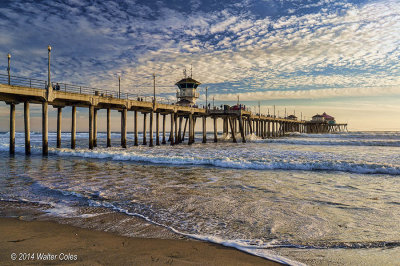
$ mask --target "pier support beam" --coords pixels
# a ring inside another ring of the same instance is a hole
[[[216,143],[218,141],[217,128],[217,117],[215,117],[217,116],[213,117],[214,123],[214,142]]]
[[[169,140],[171,145],[174,145],[174,135],[173,137],[174,133],[174,113],[171,113],[170,118],[170,133]]]
[[[182,142],[182,128],[183,116],[180,116],[179,119],[179,126],[178,137],[177,142],[180,143]]]
[[[24,103],[24,119],[25,137],[25,153],[26,155],[30,155],[31,154],[30,139],[30,114],[29,103],[30,102],[26,101]]]
[[[134,112],[134,146],[138,146],[138,112],[136,109]]]
[[[123,148],[127,148],[127,138],[126,140],[127,134],[127,110],[125,107],[121,112],[121,147]]]
[[[160,145],[159,132],[159,114],[160,113],[156,112],[156,145],[158,146]]]
[[[143,145],[147,145],[147,141],[146,137],[147,131],[146,127],[147,121],[147,113],[143,113]]]
[[[15,103],[10,103],[10,132],[9,149],[9,153],[10,155],[14,155],[15,153]]]
[[[93,124],[93,146],[96,147],[97,147],[97,110],[95,107],[94,111]]]
[[[111,147],[111,129],[110,112],[110,108],[107,108],[107,118],[106,116],[107,124],[107,148],[110,147]]]
[[[232,136],[233,142],[233,143],[237,143],[235,134],[234,130],[233,121],[232,122],[233,118],[228,118],[230,126]]]
[[[193,123],[194,125],[193,120],[193,114],[189,114],[189,136],[188,145],[192,145],[193,143],[193,128],[194,127]]]
[[[76,145],[76,106],[72,106],[71,123],[71,149],[75,149]]]
[[[207,142],[206,133],[206,116],[203,116],[203,126],[202,124],[203,128],[203,138],[202,143],[206,143]]]
[[[57,148],[61,148],[61,132],[62,116],[62,107],[58,107],[57,110]]]
[[[149,147],[153,147],[154,146],[153,141],[153,111],[152,111],[148,114],[150,115],[150,119],[149,134],[150,141],[149,143]]]
[[[48,154],[48,103],[47,101],[42,103],[42,151],[43,155],[47,156]]]
[[[174,130],[175,134],[174,141],[175,139],[175,144],[179,144],[178,129],[178,115],[176,112],[174,115]]]
[[[185,138],[186,131],[188,122],[188,118],[185,118],[185,122],[184,129],[182,135],[181,142],[183,142]]]
[[[251,135],[253,134],[252,120],[249,118],[248,121],[249,130]]]
[[[239,117],[239,128],[241,135],[243,144],[244,143],[246,143],[245,132],[244,126],[241,114]]]
[[[163,118],[162,125],[163,123],[162,127],[163,125],[162,132],[163,130],[162,135],[162,144],[166,144],[166,114],[163,114]]]
[[[91,149],[92,150],[94,146],[93,145],[93,122],[94,110],[94,106],[92,105],[90,105],[89,110],[89,149]]]

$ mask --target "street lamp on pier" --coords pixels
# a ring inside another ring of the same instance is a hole
[[[11,56],[8,52],[7,58],[8,56],[8,66],[7,70],[8,74],[8,85],[10,85],[10,62]]]
[[[155,84],[156,80],[155,82],[155,78],[156,76],[154,72],[153,75],[153,105],[154,105],[156,101],[156,97]]]
[[[50,65],[51,49],[52,49],[50,45],[48,45],[48,90],[52,89],[51,82],[51,76],[50,72],[51,74]]]
[[[121,82],[121,77],[122,76],[118,75],[119,87],[118,93],[118,97],[120,100],[121,90],[120,84]]]

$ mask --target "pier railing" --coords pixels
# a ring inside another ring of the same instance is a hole
[[[142,95],[122,92],[120,93],[114,90],[107,90],[72,84],[58,82],[59,87],[59,91],[82,94],[91,95],[99,95],[97,96],[116,98],[149,102],[153,102],[153,97],[148,95]],[[10,75],[10,85],[20,86],[33,88],[40,89],[47,89],[47,81],[44,80],[22,77]],[[156,101],[159,103],[169,104],[173,103],[169,99],[162,97],[156,97]],[[8,80],[9,76],[6,74],[0,74],[0,84],[8,84]],[[52,82],[53,91],[56,90],[56,86],[57,82]]]

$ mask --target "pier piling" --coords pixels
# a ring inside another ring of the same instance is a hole
[[[62,107],[57,107],[57,148],[61,148],[61,132],[62,116]]]
[[[162,142],[160,143],[165,144],[166,144],[166,114],[163,114],[162,129]]]
[[[110,112],[110,108],[107,108],[107,119],[106,117],[107,123],[107,145],[106,143],[107,148],[110,147],[111,147],[111,129]]]
[[[149,114],[150,118],[149,133],[149,139],[150,139],[149,143],[149,147],[153,147],[154,146],[153,141],[153,112],[152,110]]]
[[[93,123],[94,111],[94,107],[95,106],[91,105],[89,107],[89,148],[91,151],[94,147],[93,146]]]
[[[96,147],[97,147],[97,110],[98,109],[94,108],[93,117],[93,146]]]
[[[156,145],[158,146],[160,145],[159,132],[159,112],[156,112]]]
[[[228,119],[229,121],[231,132],[232,137],[233,141],[233,143],[237,143],[234,129],[233,122],[232,120],[234,119],[229,117]]]
[[[174,145],[174,135],[173,137],[174,133],[174,113],[171,113],[170,116],[170,133],[169,140],[171,145]]]
[[[30,102],[26,101],[24,103],[24,120],[25,138],[25,153],[26,155],[30,155],[31,154],[30,141],[30,112],[29,103]]]
[[[138,112],[136,109],[134,112],[134,146],[138,146]]]
[[[147,131],[146,127],[147,121],[147,113],[143,113],[143,145],[147,145],[147,141],[146,137]]]
[[[10,136],[9,147],[9,151],[10,155],[14,155],[15,153],[15,103],[10,103]]]
[[[126,141],[127,133],[127,110],[125,107],[121,112],[121,147],[123,148],[127,148],[127,139]]]
[[[42,103],[42,151],[43,155],[47,156],[48,154],[48,103],[47,101]]]
[[[72,106],[71,123],[71,149],[75,149],[76,145],[76,106]]]

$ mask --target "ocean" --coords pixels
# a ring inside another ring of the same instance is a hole
[[[49,133],[49,157],[41,157],[41,133],[31,132],[32,156],[24,156],[24,132],[16,132],[16,156],[10,157],[8,153],[9,132],[2,132],[0,136],[0,214],[5,215],[4,209],[12,207],[39,210],[48,219],[119,233],[123,235],[136,236],[138,228],[129,225],[129,217],[135,217],[161,228],[159,235],[147,232],[141,227],[142,236],[165,237],[165,231],[178,235],[212,242],[236,248],[252,254],[292,265],[400,265],[400,132],[354,132],[331,134],[292,134],[284,138],[263,140],[253,136],[249,137],[247,143],[232,143],[228,140],[201,144],[201,134],[196,134],[196,143],[190,146],[186,144],[157,146],[152,148],[145,146],[133,147],[133,133],[128,133],[128,149],[119,148],[119,133],[112,133],[112,148],[105,148],[106,133],[98,133],[98,147],[92,151],[88,150],[88,132],[77,133],[77,150],[69,149],[70,133],[62,133],[63,148],[55,150],[56,133]],[[115,214],[110,222],[92,218],[105,214]]]

